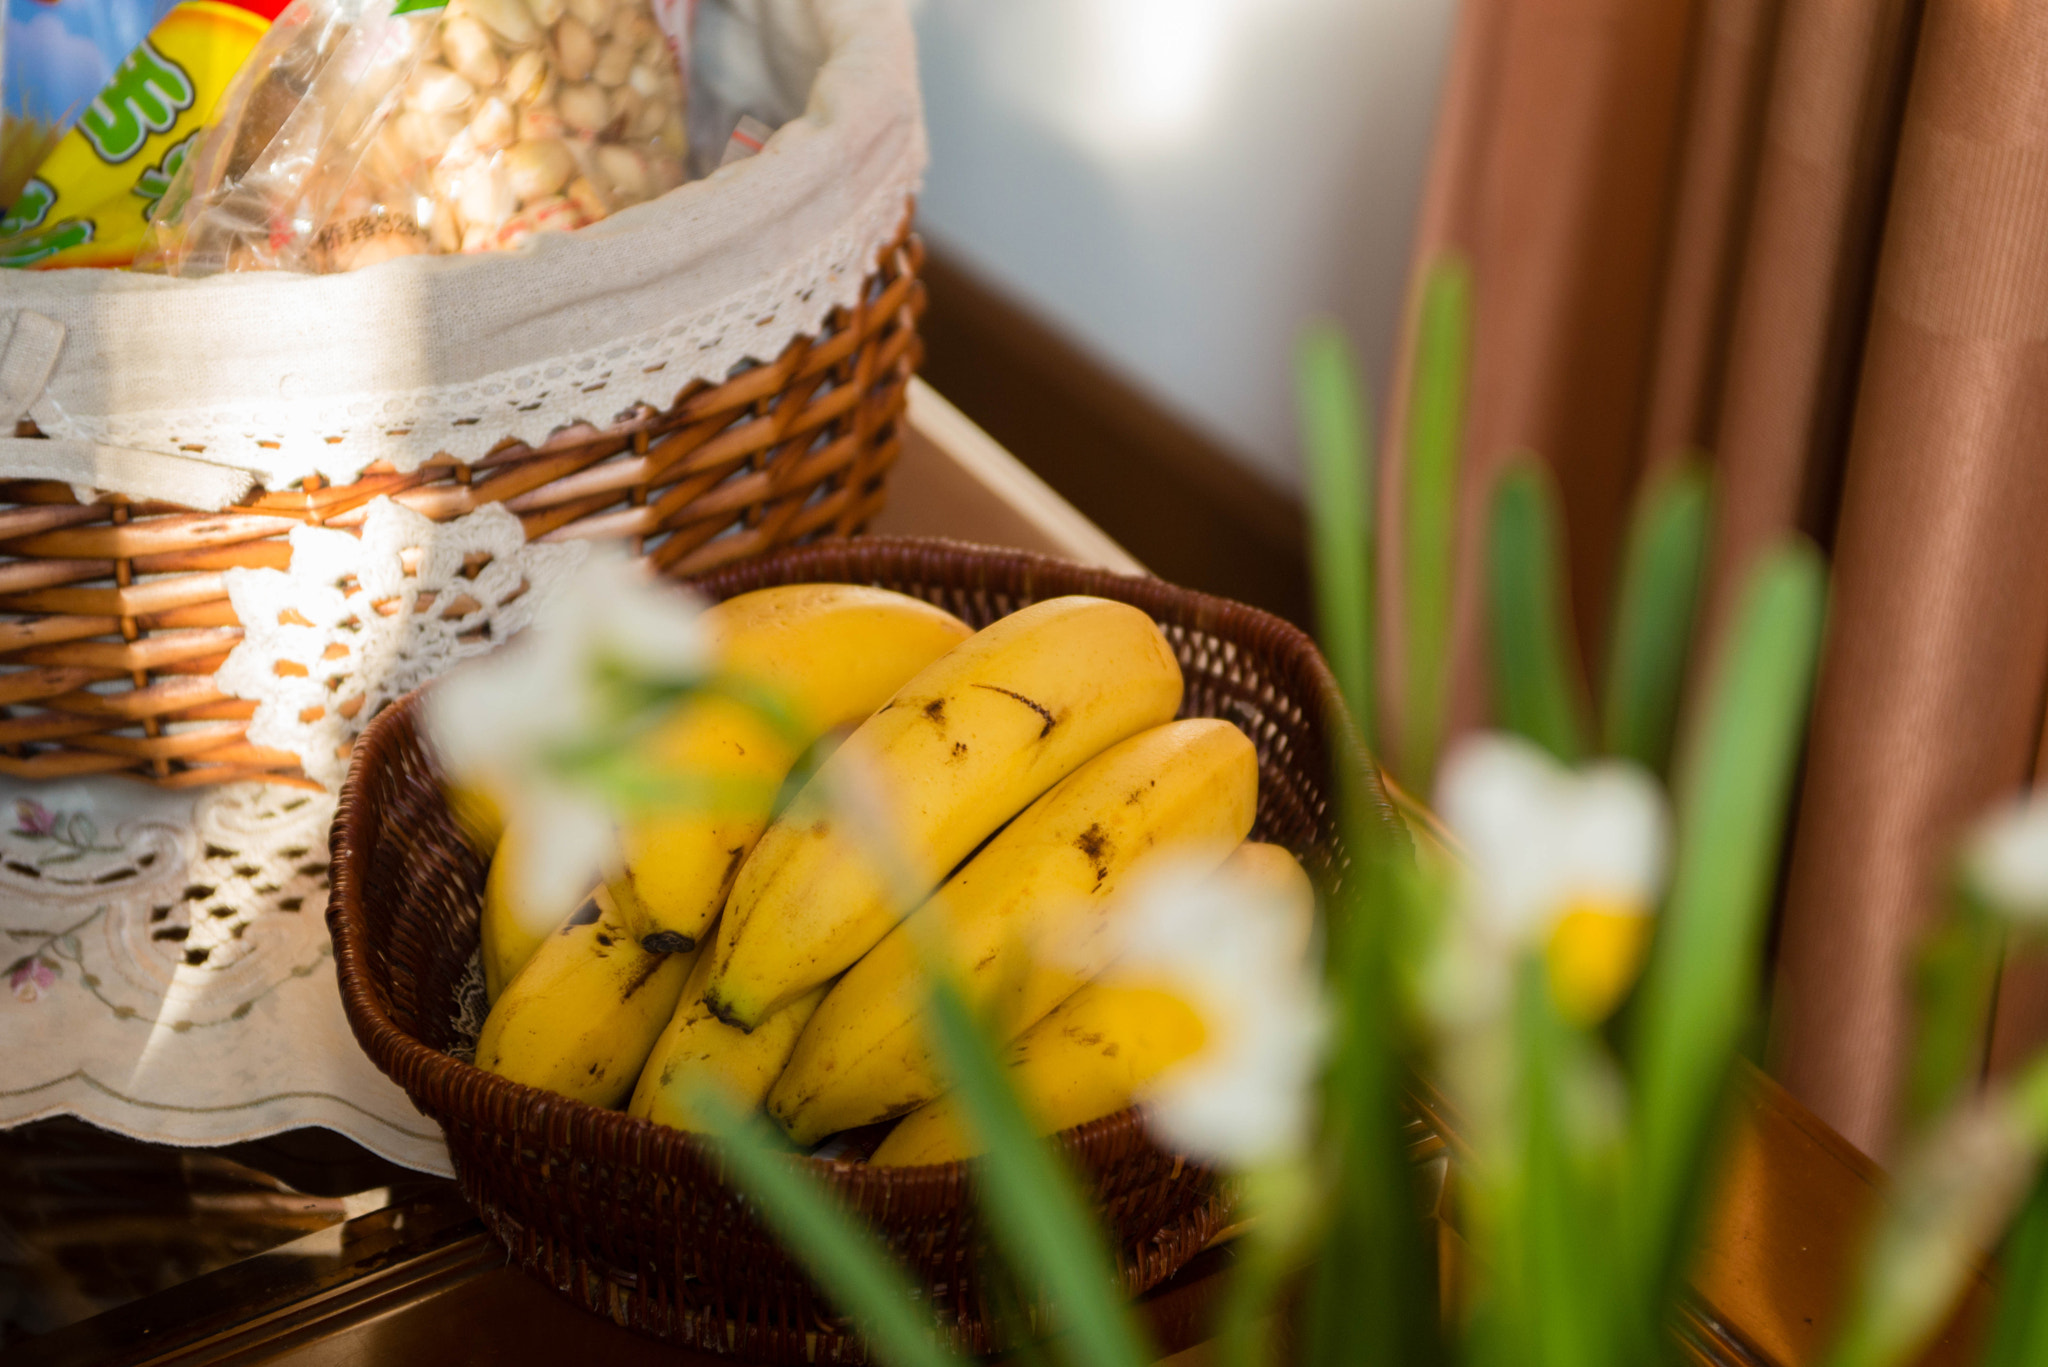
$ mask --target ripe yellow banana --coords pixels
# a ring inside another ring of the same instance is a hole
[[[1226,860],[1251,828],[1256,813],[1258,764],[1254,745],[1230,722],[1197,718],[1159,726],[1116,744],[1063,779],[1008,825],[931,899],[849,970],[825,998],[769,1096],[769,1111],[798,1145],[810,1145],[832,1132],[889,1119],[942,1094],[946,1085],[923,1022],[928,990],[922,955],[943,954],[973,1006],[989,1017],[998,1038],[1012,1039],[1104,967],[1114,945],[1109,912],[1126,881],[1165,860],[1215,867]]]
[[[490,1010],[476,1047],[476,1066],[507,1078],[602,1107],[616,1107],[627,1098],[656,1039],[673,1014],[695,956],[651,953],[634,940],[608,891],[600,885],[588,902],[548,937]]]
[[[1178,997],[1160,989],[1092,983],[1080,989],[1010,1045],[1006,1060],[1009,1080],[1041,1133],[1050,1133],[1124,1110],[1142,1086],[1201,1049],[1206,1033],[1198,1013]],[[911,1112],[888,1134],[869,1161],[879,1167],[942,1163],[970,1157],[978,1152],[954,1097],[947,1094]]]
[[[681,809],[628,822],[621,832],[622,867],[609,880],[615,898],[649,949],[683,952],[694,948],[720,910],[738,868],[768,823],[777,790],[806,747],[833,729],[862,721],[884,704],[907,680],[972,634],[966,624],[944,610],[906,595],[858,585],[802,584],[761,589],[709,608],[704,619],[726,671],[771,693],[790,711],[796,734],[773,726],[759,712],[730,697],[702,697],[686,703],[648,738],[656,762],[678,774],[720,785],[726,795],[715,809]]]
[[[688,1131],[704,1128],[693,1104],[697,1089],[708,1084],[719,1089],[736,1109],[746,1114],[758,1110],[775,1078],[782,1072],[799,1034],[827,990],[822,985],[777,1012],[750,1034],[717,1019],[701,999],[712,955],[700,954],[675,1012],[646,1062],[628,1107],[629,1114]]]
[[[520,893],[519,861],[528,854],[534,835],[516,822],[505,828],[497,843],[487,879],[480,921],[481,953],[488,1001],[494,1004],[543,942],[558,929],[575,906],[535,904]]]
[[[1172,719],[1182,697],[1182,674],[1166,639],[1148,615],[1130,605],[1079,596],[1042,601],[995,622],[918,674],[846,741],[770,828],[741,867],[718,934],[706,1000],[720,1018],[746,1029],[853,964],[989,834],[1073,769],[1119,740]],[[834,794],[860,793],[858,811],[837,811]],[[893,838],[893,853],[874,849],[876,831]]]
[[[1043,1133],[1050,1133],[1118,1112],[1131,1105],[1144,1086],[1203,1047],[1207,1034],[1198,1013],[1180,997],[1159,988],[1119,981],[1095,981],[1080,988],[1015,1040],[1006,1054],[1010,1082]],[[1296,952],[1306,953],[1313,933],[1314,891],[1306,874],[1287,850],[1265,843],[1246,843],[1235,851],[1217,874],[1269,892],[1262,908],[1276,918],[1275,928]],[[970,1138],[954,1097],[943,1096],[906,1115],[869,1160],[882,1167],[940,1163],[973,1156],[979,1147]]]
[[[488,859],[493,855],[505,829],[506,821],[502,807],[490,792],[482,788],[447,784],[443,787],[449,809],[464,837],[479,854]]]

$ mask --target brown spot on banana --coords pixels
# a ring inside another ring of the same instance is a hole
[[[594,897],[587,899],[565,922],[560,933],[566,935],[574,928],[594,923],[600,919],[601,913]]]
[[[744,1033],[751,1034],[752,1030],[739,1019],[735,1011],[713,987],[706,990],[702,1000],[703,1005],[721,1022],[740,1030]]]
[[[1009,697],[1023,704],[1043,718],[1043,724],[1038,738],[1043,739],[1052,731],[1058,720],[1052,712],[1042,704],[1016,691],[991,684],[977,683],[972,686]]]
[[[693,938],[676,931],[655,931],[642,937],[641,944],[646,951],[656,954],[686,953],[695,949],[697,941]]]
[[[626,1002],[657,973],[665,961],[665,956],[649,956],[647,963],[642,966],[637,974],[626,986],[620,997],[621,1004]]]
[[[925,717],[934,723],[943,727],[945,723],[945,700],[941,698],[935,698],[926,703],[922,710]]]

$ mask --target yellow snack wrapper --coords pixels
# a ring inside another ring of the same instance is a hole
[[[226,88],[284,4],[281,0],[186,0],[168,13],[125,61],[31,178],[0,223],[0,266],[17,268],[118,267],[130,264],[143,244],[151,212],[187,153],[213,118]]]

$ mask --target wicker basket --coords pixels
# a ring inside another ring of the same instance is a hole
[[[333,833],[330,923],[346,1012],[364,1049],[445,1132],[464,1194],[521,1266],[583,1305],[620,1323],[698,1348],[784,1363],[863,1361],[863,1348],[724,1184],[719,1163],[691,1136],[493,1077],[448,1056],[456,990],[475,950],[484,865],[458,835],[417,728],[417,694],[385,710],[360,738]],[[1340,715],[1333,680],[1312,642],[1294,627],[1260,611],[1147,579],[1114,574],[1037,556],[944,543],[861,538],[777,553],[696,580],[715,599],[773,584],[815,581],[870,583],[932,600],[978,627],[1041,598],[1083,592],[1130,602],[1164,625],[1187,678],[1183,714],[1231,719],[1256,742],[1261,771],[1256,837],[1289,846],[1325,886],[1343,863],[1330,818],[1328,717]],[[1229,1199],[1208,1171],[1154,1147],[1134,1111],[1065,1131],[1059,1140],[1092,1181],[1092,1197],[1114,1240],[1125,1285],[1134,1295],[1172,1275],[1223,1226]],[[857,1162],[800,1160],[880,1229],[926,1287],[937,1325],[959,1350],[994,1349],[967,1164],[880,1170]]]
[[[898,454],[907,383],[920,357],[921,247],[907,220],[854,310],[836,313],[818,336],[797,338],[777,359],[716,384],[687,388],[666,411],[644,413],[602,433],[575,429],[538,448],[508,442],[472,465],[433,461],[406,475],[375,466],[351,483],[253,494],[219,514],[124,500],[79,505],[66,485],[0,481],[0,611],[12,616],[0,623],[0,773],[32,779],[124,771],[170,787],[261,779],[303,782],[295,755],[248,744],[245,733],[257,703],[223,695],[211,676],[242,636],[221,573],[233,567],[285,568],[291,555],[285,536],[298,524],[353,527],[370,499],[382,494],[439,522],[498,501],[519,515],[529,537],[628,539],[673,574],[694,574],[813,537],[855,533],[881,509],[885,475]]]

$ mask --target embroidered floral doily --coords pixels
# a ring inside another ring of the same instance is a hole
[[[360,535],[317,527],[293,531],[291,570],[230,570],[227,588],[247,634],[216,675],[225,691],[258,701],[251,740],[294,751],[326,792],[247,784],[193,794],[165,793],[113,778],[56,785],[0,784],[0,896],[0,958],[12,996],[0,998],[0,1126],[65,1112],[138,1138],[180,1144],[219,1144],[304,1125],[325,1125],[406,1166],[448,1172],[441,1136],[360,1050],[343,1016],[325,923],[328,833],[350,745],[383,704],[517,632],[588,549],[583,543],[528,544],[516,516],[495,504],[442,524],[380,498],[367,508]]]
[[[0,783],[0,956],[7,990],[0,999],[0,1127],[63,1113],[142,1139],[184,1145],[229,1143],[306,1125],[329,1127],[400,1164],[443,1175],[451,1172],[441,1135],[359,1049],[344,1018],[324,919],[332,798],[298,789],[241,785],[199,793],[168,793],[111,778],[60,784]]]

